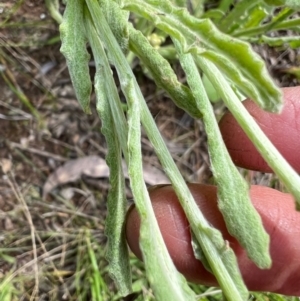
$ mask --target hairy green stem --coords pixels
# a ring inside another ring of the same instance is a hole
[[[209,60],[197,56],[197,62],[200,67],[207,76],[223,99],[226,105],[240,125],[261,154],[268,164],[294,196],[297,203],[297,207],[300,207],[300,177],[295,171],[287,162],[266,136],[250,114],[239,100],[226,80],[219,70],[209,61]]]
[[[170,180],[182,207],[189,221],[191,228],[205,255],[212,269],[216,273],[215,275],[222,289],[227,296],[232,298],[229,300],[243,300],[240,295],[226,267],[222,261],[222,256],[212,240],[213,236],[219,241],[217,230],[210,227],[207,221],[203,215],[199,210],[192,195],[183,179],[181,174],[173,160],[157,128],[150,112],[145,102],[143,102],[141,109],[141,120],[148,137],[151,142],[160,161],[166,173]]]
[[[50,14],[53,19],[59,24],[61,24],[63,20],[63,18],[59,11],[59,4],[58,0],[45,0],[45,3]]]
[[[193,300],[195,295],[188,286],[185,280],[177,271],[169,255],[158,226],[148,193],[143,178],[142,161],[140,145],[140,112],[142,109],[140,106],[142,95],[133,73],[105,18],[99,6],[91,0],[86,0],[87,4],[97,30],[117,70],[123,92],[130,107],[129,114],[128,150],[129,160],[128,164],[132,191],[135,199],[137,208],[141,218],[140,244],[147,272],[148,278],[156,295],[159,300],[176,300],[180,301]]]
[[[216,276],[222,288],[228,297],[230,296],[232,300],[243,300],[238,291],[236,285],[230,275],[229,269],[232,267],[233,262],[222,262],[228,257],[223,255],[228,251],[225,243],[219,231],[211,227],[199,209],[192,195],[171,156],[157,128],[152,116],[142,95],[134,75],[108,25],[99,7],[91,0],[87,0],[90,12],[95,22],[101,19],[101,26],[96,25],[101,38],[104,43],[117,70],[123,92],[130,100],[132,92],[138,98],[138,102],[140,107],[141,121],[150,140],[161,162],[163,167],[171,181],[174,188],[187,217],[191,224],[191,227],[205,255],[214,268],[217,273]],[[151,262],[147,261],[151,258],[151,249],[147,249],[147,240],[141,240],[142,248],[147,268],[151,270]],[[157,240],[162,236],[158,233],[151,238],[159,246],[161,251],[165,250]],[[156,280],[156,290],[159,294],[163,294],[163,291],[156,279],[153,279],[150,274],[151,281]],[[144,193],[144,207],[148,202],[148,196]],[[164,273],[163,265],[161,266],[160,273]],[[155,221],[153,220],[153,227],[157,227]],[[156,262],[152,256],[152,265]],[[143,213],[140,218],[147,218]],[[131,91],[133,83],[135,92]],[[163,275],[158,275],[156,270],[156,277]],[[164,281],[171,276],[170,272],[169,275]],[[149,211],[150,207],[144,210]],[[172,287],[174,284],[168,283]],[[142,206],[141,202],[138,206]]]
[[[218,187],[218,206],[224,218],[229,233],[238,239],[239,243],[246,249],[249,258],[253,260],[260,268],[269,268],[271,265],[271,259],[269,253],[269,237],[262,224],[261,218],[250,201],[249,190],[249,186],[245,179],[242,177],[233,163],[223,141],[213,109],[204,88],[199,72],[191,54],[185,54],[179,42],[174,39],[174,43],[179,53],[179,59],[187,77],[187,81],[195,97],[198,109],[202,112],[205,129],[207,136],[208,148],[211,164],[211,168]]]

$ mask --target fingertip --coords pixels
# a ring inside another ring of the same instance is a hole
[[[190,281],[199,282],[199,275],[202,284],[211,285],[215,285],[216,283],[214,276],[207,271],[200,262],[195,258],[191,244],[191,236],[189,224],[183,211],[179,203],[176,195],[171,186],[167,185],[150,191],[150,195],[152,204],[158,224],[161,230],[164,241],[176,267]],[[126,230],[127,239],[129,246],[133,252],[138,258],[142,258],[141,252],[139,246],[139,237],[140,219],[136,208],[132,207],[127,217]]]
[[[138,214],[137,210],[134,204],[132,205],[131,205],[127,213],[126,219],[125,230],[127,242],[132,252],[141,260],[142,260],[142,254],[139,245],[139,238],[140,222],[140,218]]]
[[[250,190],[250,195],[252,203],[260,215],[265,229],[270,236],[270,253],[272,260],[272,267],[268,270],[261,270],[251,262],[247,257],[247,253],[243,250],[238,256],[238,261],[245,282],[251,290],[262,290],[280,293],[290,295],[300,295],[300,285],[295,286],[295,281],[300,284],[300,260],[299,256],[300,248],[300,242],[298,238],[300,237],[300,213],[295,210],[295,203],[293,198],[290,194],[281,192],[271,188],[253,185]]]
[[[223,236],[229,243],[237,255],[239,264],[244,280],[250,290],[269,291],[292,295],[300,295],[300,286],[294,284],[300,283],[300,260],[299,256],[300,250],[300,213],[295,211],[293,198],[289,195],[266,187],[252,186],[250,192],[251,199],[255,207],[262,218],[263,224],[271,239],[270,251],[273,262],[270,270],[260,270],[249,260],[245,251],[227,231],[222,216],[217,207],[216,187],[207,185],[191,184],[189,187],[198,205],[208,221],[222,232]],[[195,258],[191,244],[191,237],[189,225],[183,211],[171,186],[167,186],[156,190],[152,190],[150,194],[155,214],[165,242],[174,263],[180,272],[184,274],[189,281],[209,285],[217,285],[214,276],[207,271],[200,262]],[[140,222],[137,211],[133,208],[129,211],[126,227],[126,232],[129,246],[135,254],[141,258],[141,254],[138,243]]]
[[[300,120],[298,117],[300,113],[300,87],[283,88],[284,101],[285,101],[283,109],[280,114],[275,114],[264,111],[257,106],[253,101],[249,100],[242,102],[253,117],[269,139],[296,171],[300,172],[300,156],[298,155],[300,148]],[[256,170],[264,172],[273,172],[246,135],[232,115],[231,113],[226,113],[222,118],[219,124],[221,133],[228,150],[233,160],[236,165],[247,169]]]

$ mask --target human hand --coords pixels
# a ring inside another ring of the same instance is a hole
[[[222,232],[224,239],[228,241],[236,254],[243,278],[249,290],[256,291],[267,291],[296,296],[300,296],[300,212],[296,212],[293,197],[289,194],[283,193],[273,189],[261,186],[252,186],[250,190],[251,201],[262,218],[263,224],[270,237],[270,252],[272,259],[272,267],[268,270],[261,270],[248,258],[246,252],[228,232],[221,214],[217,206],[217,191],[215,186],[199,184],[190,184],[189,187],[198,205],[208,221]],[[149,191],[156,217],[168,250],[178,270],[186,276],[192,282],[215,286],[217,283],[213,275],[206,270],[201,263],[194,256],[191,244],[191,236],[188,222],[173,190],[170,185],[160,185],[150,189]],[[245,106],[261,127],[265,133],[281,153],[297,172],[300,172],[300,87],[283,89],[285,103],[283,111],[279,116],[261,110],[252,101],[244,101]],[[253,145],[240,128],[230,113],[224,115],[220,122],[220,128],[226,145],[233,160],[237,165],[245,168],[267,172],[271,171]],[[136,210],[133,206],[128,213],[126,228],[127,240],[133,252],[140,258],[142,257],[139,247],[139,218]]]

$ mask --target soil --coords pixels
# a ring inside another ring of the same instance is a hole
[[[27,214],[29,212],[36,231],[41,233],[42,240],[46,241],[48,237],[42,237],[42,231],[78,231],[85,226],[97,233],[100,243],[105,240],[103,232],[107,193],[109,185],[107,177],[93,179],[86,176],[75,183],[60,186],[47,196],[46,200],[42,200],[42,188],[48,176],[60,166],[72,159],[93,155],[104,158],[106,154],[106,143],[101,131],[101,122],[95,109],[94,94],[91,100],[92,115],[85,115],[75,97],[65,60],[60,51],[58,26],[51,18],[43,0],[28,0],[24,1],[1,1],[0,8],[0,157],[3,169],[0,173],[0,247],[20,246],[19,250],[9,255],[16,258],[16,265],[19,269],[32,259],[32,252],[26,248],[31,244],[29,237],[30,231],[30,220]],[[135,70],[141,87],[151,111],[176,163],[187,181],[208,182],[211,176],[206,144],[206,136],[201,122],[193,119],[183,111],[176,107],[168,97],[156,89],[152,81],[143,75],[138,66]],[[288,49],[277,49],[254,46],[265,60],[272,75],[280,86],[291,86],[299,84],[299,79],[283,71],[299,63],[299,51]],[[142,144],[145,163],[161,169],[148,140],[143,135]],[[8,262],[0,259],[0,281],[12,267]],[[69,188],[73,189],[66,203],[61,196]],[[74,270],[73,263],[65,264],[65,269]],[[45,250],[39,245],[38,256],[45,254]],[[223,107],[218,103],[215,110],[221,114]],[[29,267],[24,273],[31,273],[34,267]],[[46,294],[48,284],[46,280],[43,290]],[[92,63],[90,67],[91,75],[95,72]],[[16,243],[16,237],[25,241]],[[131,198],[129,187],[126,195]]]

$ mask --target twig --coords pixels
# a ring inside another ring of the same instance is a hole
[[[45,157],[51,158],[58,161],[64,162],[69,160],[70,159],[57,155],[44,151],[39,150],[34,148],[24,146],[18,143],[13,142],[9,141],[9,146],[12,148],[18,148],[32,153],[35,154]]]
[[[21,121],[28,120],[32,119],[32,117],[28,117],[16,116],[8,116],[1,114],[0,115],[0,119],[6,120],[17,121]]]

